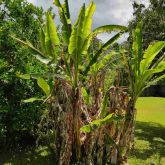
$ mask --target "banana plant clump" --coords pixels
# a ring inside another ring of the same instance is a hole
[[[153,59],[165,45],[165,43],[161,42],[149,47],[144,56],[142,56],[141,47],[141,27],[138,26],[134,33],[133,52],[132,58],[127,58],[121,50],[117,52],[110,49],[111,47],[128,28],[118,25],[105,25],[97,28],[92,31],[92,17],[97,5],[92,2],[86,7],[84,3],[81,8],[77,20],[73,25],[71,21],[68,2],[67,0],[62,5],[59,0],[54,0],[54,4],[58,7],[59,14],[62,25],[60,33],[57,30],[50,12],[46,13],[46,20],[45,24],[41,26],[40,33],[40,49],[35,48],[30,42],[25,42],[13,37],[13,38],[32,49],[36,58],[49,67],[52,72],[41,75],[18,75],[19,77],[27,79],[32,78],[36,78],[38,84],[45,93],[44,102],[47,106],[47,110],[45,110],[39,126],[42,133],[48,135],[51,140],[51,144],[56,158],[55,164],[65,165],[74,164],[84,164],[88,165],[95,164],[118,164],[125,161],[127,152],[130,148],[130,141],[132,140],[135,103],[140,93],[155,73],[163,71],[164,66],[164,62],[155,64],[155,69],[150,68]],[[111,83],[107,88],[107,83],[106,79],[115,65],[123,55],[130,74],[131,90],[131,98],[128,97],[127,88],[123,87],[111,87]],[[104,44],[99,42],[98,48],[91,51],[92,44],[97,35],[101,33],[110,33],[113,32],[118,32]],[[33,97],[23,102],[32,102],[42,99]],[[49,86],[45,78],[53,83]],[[157,81],[163,77],[159,77],[154,80]],[[150,82],[147,86],[152,83]]]

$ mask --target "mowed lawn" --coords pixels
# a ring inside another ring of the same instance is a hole
[[[136,122],[135,143],[134,149],[131,154],[130,157],[129,161],[131,165],[165,165],[165,98],[153,97],[142,97],[138,99],[136,108],[137,108]]]
[[[136,125],[135,144],[134,149],[129,157],[129,161],[130,165],[165,165],[165,98],[143,97],[144,98],[140,97],[137,103],[137,114],[136,118],[137,120]],[[11,153],[8,152],[4,153],[4,152],[0,154],[0,165],[48,165],[55,164],[52,162],[54,162],[53,158],[47,147],[40,147],[42,148],[32,149],[27,149],[24,151],[17,152]]]
[[[136,109],[137,107],[137,117],[136,115],[137,121],[151,122],[154,122],[162,125],[165,126],[165,98],[155,97],[142,97],[138,99]]]

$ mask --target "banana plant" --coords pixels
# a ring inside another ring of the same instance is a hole
[[[155,60],[160,52],[162,51],[165,46],[165,41],[158,41],[150,45],[149,46],[143,53],[142,48],[142,43],[143,45],[142,38],[142,27],[143,23],[139,22],[136,28],[132,33],[133,38],[132,51],[132,55],[130,60],[128,64],[129,72],[129,76],[131,88],[131,92],[132,98],[136,101],[137,99],[143,91],[145,89],[152,85],[156,84],[161,79],[165,78],[165,74],[159,74],[157,73],[162,73],[165,69],[165,54],[157,59]]]
[[[87,9],[86,9],[84,4],[80,11],[78,18],[76,22],[72,28],[70,17],[68,19],[65,10],[66,6],[68,6],[68,2],[66,0],[64,6],[57,0],[53,3],[58,6],[60,12],[60,16],[62,24],[62,35],[63,33],[62,43],[59,43],[60,42],[56,27],[54,24],[52,16],[49,12],[46,15],[46,24],[40,30],[40,49],[35,48],[29,41],[23,41],[13,36],[11,37],[14,39],[33,50],[37,59],[46,65],[54,63],[56,64],[58,63],[57,58],[62,58],[58,54],[62,55],[62,51],[63,49],[61,45],[65,42],[65,47],[67,47],[67,52],[65,52],[65,56],[63,57],[65,62],[65,71],[70,77],[70,81],[74,77],[75,84],[77,84],[77,79],[79,72],[86,76],[92,65],[94,65],[103,54],[107,50],[108,50],[111,45],[116,42],[123,33],[127,30],[126,27],[118,25],[107,25],[99,27],[95,29],[91,32],[92,20],[92,16],[94,12],[96,7],[94,3],[95,2],[91,2]],[[83,59],[85,59],[88,55],[88,50],[93,38],[99,34],[104,32],[108,33],[115,32],[119,32],[105,43],[102,46],[95,54],[88,62],[84,67],[84,70],[79,70],[80,66],[84,63]],[[72,62],[74,63],[74,68],[75,72],[72,76],[71,73],[72,68],[70,67]],[[66,36],[70,39],[67,42]],[[62,49],[60,54],[59,49]],[[66,44],[69,42],[68,46]],[[65,17],[65,22],[64,20]],[[69,54],[69,59],[68,57]]]
[[[143,23],[139,22],[135,30],[133,30],[132,35],[133,38],[131,58],[126,58],[124,57],[126,60],[129,76],[130,84],[130,100],[127,107],[127,113],[126,115],[127,117],[125,121],[124,126],[123,132],[120,141],[121,141],[120,146],[125,151],[124,155],[126,156],[129,153],[127,153],[131,148],[133,143],[134,133],[134,126],[136,110],[135,108],[136,102],[138,98],[143,91],[150,86],[155,84],[160,80],[164,78],[165,78],[165,75],[163,71],[165,70],[165,54],[157,59],[159,53],[162,51],[165,46],[165,41],[157,41],[152,44],[144,51],[142,49],[143,40],[142,35],[142,29]],[[120,157],[123,153],[120,155],[119,153]]]
[[[13,36],[12,37],[16,40],[24,45],[29,47],[34,53],[36,58],[53,69],[53,74],[57,75],[60,68],[60,74],[65,75],[60,86],[61,79],[55,76],[55,85],[53,90],[57,91],[62,86],[61,93],[65,90],[72,90],[67,93],[70,93],[70,98],[64,103],[70,104],[68,107],[67,113],[72,112],[72,113],[65,116],[69,117],[73,119],[67,121],[71,123],[66,125],[72,127],[72,135],[71,142],[65,143],[65,138],[63,139],[64,143],[63,145],[73,146],[68,148],[68,150],[62,150],[58,160],[62,165],[65,160],[69,160],[72,154],[72,160],[77,163],[81,157],[80,132],[80,115],[82,107],[81,106],[82,99],[81,95],[81,88],[84,84],[82,81],[81,77],[88,77],[88,73],[92,67],[97,63],[100,63],[100,59],[109,59],[109,55],[106,52],[117,40],[127,29],[125,26],[115,25],[105,25],[92,30],[92,17],[96,8],[95,4],[92,0],[87,8],[84,3],[81,8],[77,19],[72,26],[71,19],[69,9],[68,0],[64,0],[64,4],[61,4],[60,0],[54,0],[53,3],[58,7],[60,18],[62,24],[62,28],[60,32],[58,32],[53,19],[49,11],[46,15],[46,23],[41,26],[40,33],[40,47],[36,48],[29,42],[23,41]],[[110,33],[112,32],[117,32],[117,34],[111,38],[105,43],[99,49],[91,58],[89,52],[89,48],[91,44],[94,37],[101,33]],[[62,102],[60,97],[64,94],[57,95],[59,94],[54,92],[55,98],[54,102],[56,102],[59,100]],[[47,85],[43,90],[47,96],[50,91]],[[69,131],[61,131],[60,136],[67,135]],[[108,120],[111,116],[111,115],[106,118],[99,121],[100,124],[104,123],[104,120]],[[59,101],[57,106],[61,107],[65,108],[65,105],[60,106]],[[66,123],[61,121],[58,127],[62,124]],[[60,115],[66,111],[60,111],[62,112],[57,114]],[[42,88],[41,83],[37,84]],[[59,117],[62,121],[63,117]],[[62,129],[66,129],[65,125]],[[68,159],[64,158],[67,155]],[[56,119],[55,122],[59,122]],[[99,66],[102,68],[104,66]],[[70,154],[70,149],[72,149]],[[67,154],[64,153],[68,151]],[[38,79],[41,81],[41,78]]]

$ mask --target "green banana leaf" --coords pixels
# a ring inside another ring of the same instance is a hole
[[[85,3],[81,8],[79,15],[76,22],[73,26],[71,35],[68,48],[69,54],[71,54],[72,56],[73,53],[77,55],[81,53],[80,52],[83,42],[84,38],[83,34],[83,30],[85,15]],[[73,61],[74,59],[76,57],[73,57]]]
[[[95,11],[96,7],[95,3],[93,2],[91,2],[87,8],[85,12],[85,17],[83,30],[84,32],[83,31],[84,38],[87,38],[88,36],[91,32],[92,21],[92,17]]]
[[[109,123],[113,121],[113,118],[114,114],[113,113],[108,115],[104,118],[102,119],[95,120],[90,123],[89,124],[82,127],[81,127],[80,131],[81,130],[82,132],[89,133],[93,131],[99,127],[107,123]]]
[[[37,79],[37,83],[39,87],[43,90],[47,97],[48,96],[50,95],[50,87],[44,79],[40,77],[40,78]]]
[[[165,46],[165,41],[159,41],[155,43],[154,44],[149,46],[145,52],[143,56],[143,59],[140,64],[140,69],[141,73],[145,71],[146,68],[147,70],[150,66],[152,62],[159,53]]]
[[[92,99],[88,93],[87,92],[84,86],[83,88],[82,86],[81,91],[82,95],[85,103],[88,105],[90,105],[92,101]]]
[[[94,31],[90,33],[86,39],[83,45],[82,50],[82,54],[87,54],[87,51],[91,43],[92,39],[96,36],[101,33],[106,33],[117,32],[121,31],[119,32],[124,32],[128,29],[124,26],[116,25],[104,25],[106,26],[102,26],[97,28],[93,30]]]
[[[112,44],[116,42],[123,33],[124,32],[119,32],[121,33],[118,33],[110,39],[104,44],[102,46],[98,51],[97,53],[96,51],[96,53],[90,61],[86,68],[84,72],[84,75],[86,75],[90,69],[91,66],[96,63],[98,59],[102,54],[104,52],[107,50],[108,50],[108,49]]]
[[[69,44],[69,40],[71,33],[71,22],[69,9],[68,0],[65,0],[63,5],[62,6],[59,0],[55,0],[54,3],[58,8],[60,17],[60,20],[62,24],[62,33],[63,39],[66,45],[68,46]]]
[[[139,69],[140,63],[142,59],[142,39],[143,41],[142,36],[142,29],[143,23],[141,22],[139,22],[135,30],[133,30],[132,35],[133,39],[132,50],[132,56],[134,60],[132,61],[134,65],[133,64],[132,70],[134,67],[136,73],[137,71],[139,74],[140,70]]]
[[[48,12],[47,11],[46,18],[46,25],[45,40],[45,44],[46,50],[49,56],[50,56],[54,59],[58,58],[57,57],[56,53],[56,49],[57,47],[60,43],[56,28],[54,24],[53,18],[52,17],[50,13]]]
[[[40,36],[40,43],[41,51],[44,53],[42,54],[47,54],[46,51],[45,38],[45,34],[43,28],[41,27],[39,32]]]
[[[36,54],[34,55],[36,59],[37,59],[41,62],[45,64],[47,64],[51,62],[53,60],[44,56],[46,55],[42,54],[44,53],[42,52],[36,48],[28,41],[26,42],[19,39],[13,36],[11,36],[13,39],[25,46],[26,46],[32,50],[32,51]]]

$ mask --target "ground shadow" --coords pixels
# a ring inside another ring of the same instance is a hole
[[[162,158],[165,157],[165,127],[159,124],[150,122],[138,122],[140,121],[136,122],[136,127],[135,136],[136,138],[135,143],[135,147],[133,150],[131,156],[132,154],[135,158],[145,160],[151,157],[156,154],[159,156],[159,160],[160,162]],[[147,147],[145,146],[143,146],[143,142],[147,142]],[[142,143],[138,146],[136,146],[136,142],[137,140],[137,143]]]
[[[0,154],[0,165],[6,164],[19,165],[52,165],[54,161],[54,157],[53,155],[48,148],[43,147],[37,151],[36,151],[35,147],[29,147],[31,148],[26,148],[26,149],[21,151],[15,150],[14,152],[12,151],[4,153],[2,151]]]
[[[135,143],[135,147],[132,152],[131,154],[135,159],[146,160],[149,158],[155,156],[153,155],[158,155],[157,159],[159,160],[156,162],[161,162],[161,158],[165,158],[165,127],[161,125],[156,123],[142,122],[136,122],[136,127],[135,136],[136,138]],[[32,148],[31,148],[24,151],[19,151],[11,153],[8,152],[4,153],[0,153],[0,165],[8,163],[8,164],[17,165],[50,165],[54,164],[55,161],[53,156],[49,149],[47,148],[42,147],[42,148],[36,151],[36,147]]]

